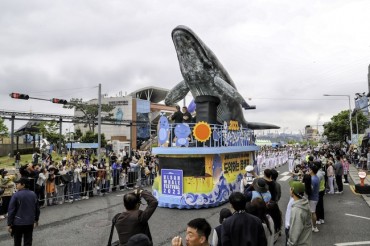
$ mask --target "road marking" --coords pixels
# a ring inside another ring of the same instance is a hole
[[[345,215],[359,218],[370,220],[370,218],[369,217],[365,217],[351,214],[347,214],[347,212]]]
[[[291,173],[289,172],[285,172],[281,174],[279,174],[283,176],[288,175]]]
[[[124,196],[126,194],[121,194],[119,195],[115,195],[118,197]]]
[[[285,176],[280,179],[277,181],[286,181],[292,177],[289,176]]]
[[[333,244],[337,246],[342,246],[357,245],[369,245],[370,243],[370,241],[363,241],[359,242],[351,242],[343,243],[339,243]]]

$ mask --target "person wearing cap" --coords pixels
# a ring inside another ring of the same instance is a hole
[[[220,210],[219,221],[220,225],[219,225],[213,230],[212,243],[211,245],[214,246],[221,246],[221,234],[222,224],[224,220],[225,220],[232,215],[232,213],[228,208],[224,208]]]
[[[289,182],[290,190],[290,195],[294,200],[291,207],[290,216],[288,244],[290,246],[301,245],[305,245],[309,246],[312,245],[312,224],[310,207],[307,199],[304,198],[305,187],[304,184],[298,181],[293,181],[293,180]]]
[[[264,178],[257,178],[255,179],[254,179],[252,184],[248,189],[247,188],[245,193],[247,201],[252,201],[257,198],[262,198],[266,203],[270,202],[271,198],[271,194],[269,190],[268,186]]]
[[[15,181],[17,190],[18,190],[12,197],[9,207],[8,212],[8,218],[7,222],[8,228],[8,232],[12,234],[14,239],[14,245],[21,245],[23,237],[24,245],[32,245],[32,238],[33,230],[38,224],[40,214],[40,210],[36,194],[28,189],[29,180],[26,178],[21,178],[17,181]]]
[[[234,192],[230,195],[229,199],[231,206],[234,211],[232,216],[228,218],[223,222],[221,232],[221,245],[230,246],[241,246],[245,245],[252,246],[267,246],[267,241],[262,223],[260,219],[250,214],[246,213],[245,207],[247,202],[246,198],[242,193],[238,192]]]
[[[255,173],[254,169],[252,165],[247,165],[245,169],[246,173],[243,177],[242,182],[241,180],[240,191],[242,193],[244,193],[244,190],[248,188],[253,182],[254,178],[258,176]]]

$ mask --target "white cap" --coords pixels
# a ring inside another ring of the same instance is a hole
[[[247,165],[245,169],[248,173],[249,172],[253,171],[254,167],[253,169],[253,166],[249,165]]]

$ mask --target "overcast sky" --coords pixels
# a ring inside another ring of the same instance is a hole
[[[60,105],[34,100],[25,101],[10,99],[9,92],[22,92],[34,97],[51,98],[56,97],[68,99],[75,97],[89,99],[97,97],[97,84],[102,83],[102,92],[114,97],[120,91],[129,93],[142,87],[151,85],[170,89],[182,79],[176,54],[171,37],[171,30],[181,24],[191,28],[213,51],[229,73],[241,94],[258,108],[253,111],[245,111],[246,121],[273,123],[282,127],[281,131],[297,133],[307,125],[321,125],[342,110],[348,109],[348,97],[322,97],[324,93],[351,95],[353,108],[353,95],[358,92],[368,92],[367,74],[370,61],[370,1],[345,0],[315,1],[311,0],[293,1],[289,0],[271,1],[242,0],[238,1],[192,0],[177,1],[173,0],[134,0],[130,1],[118,0],[58,1],[0,0],[0,109],[52,113],[74,114],[72,110],[64,110]]]

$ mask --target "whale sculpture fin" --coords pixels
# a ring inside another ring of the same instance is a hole
[[[238,102],[244,109],[250,109],[251,107],[244,99],[237,90],[237,89],[232,86],[221,78],[217,76],[214,79],[217,89],[218,89],[223,93],[227,94],[230,98],[232,98]]]
[[[273,124],[266,123],[252,122],[247,122],[247,128],[254,130],[259,130],[276,129],[280,129],[280,127]]]
[[[169,106],[176,104],[179,101],[181,100],[188,94],[189,90],[189,89],[185,81],[181,81],[173,88],[171,90],[167,95],[165,99],[165,103],[168,107]]]

